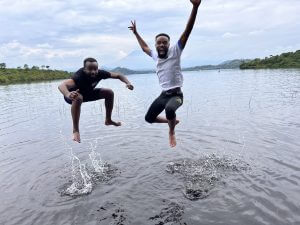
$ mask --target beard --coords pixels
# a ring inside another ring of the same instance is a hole
[[[86,74],[91,77],[96,77],[96,76],[98,73],[98,69],[93,72],[90,71],[86,69],[84,69],[85,74]]]
[[[168,47],[159,47],[161,48],[156,48],[158,55],[159,58],[166,58],[168,53]]]

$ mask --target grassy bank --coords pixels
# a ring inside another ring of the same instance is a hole
[[[14,84],[19,83],[25,83],[43,81],[53,80],[60,79],[65,79],[70,77],[71,73],[65,71],[53,70],[49,70],[29,69],[2,69],[4,68],[0,69],[0,85]]]

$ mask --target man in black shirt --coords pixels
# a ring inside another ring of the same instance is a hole
[[[125,76],[116,73],[108,72],[103,70],[99,70],[97,61],[93,58],[88,58],[84,60],[84,67],[78,70],[70,79],[66,80],[60,84],[58,88],[63,95],[66,102],[72,105],[71,107],[71,111],[73,123],[73,140],[80,143],[79,122],[81,106],[82,102],[94,101],[101,99],[105,99],[106,117],[105,121],[105,125],[110,125],[119,126],[122,124],[120,122],[116,122],[111,119],[111,116],[113,108],[114,98],[114,94],[111,89],[101,88],[96,88],[97,84],[103,79],[111,78],[114,79],[118,79],[126,84],[126,87],[132,91],[134,87],[128,80]]]

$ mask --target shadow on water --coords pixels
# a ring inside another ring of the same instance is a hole
[[[184,213],[184,206],[177,203],[166,200],[162,200],[162,208],[159,213],[149,218],[145,224],[158,225],[173,224],[184,225],[188,223],[182,222]],[[99,215],[98,219],[99,224],[108,225],[106,224],[115,225],[128,225],[133,224],[129,217],[126,209],[124,209],[124,206],[118,203],[107,202],[101,206],[96,210]]]
[[[167,166],[167,172],[171,174],[179,174],[184,184],[184,194],[186,198],[190,200],[194,200],[203,199],[209,196],[210,192],[219,184],[224,184],[223,178],[232,174],[233,173],[238,173],[242,171],[250,170],[250,166],[246,163],[239,159],[233,159],[229,157],[224,156],[220,157],[214,154],[213,154],[197,159],[180,159],[174,162],[170,162]]]
[[[121,225],[130,224],[127,213],[123,206],[122,205],[110,202],[109,202],[107,203],[106,203],[98,209],[97,210],[100,216],[100,218],[98,218],[99,224],[101,224]]]
[[[181,205],[177,203],[168,201],[169,200],[163,200],[163,205],[166,205],[160,210],[162,211],[158,214],[154,216],[149,218],[149,221],[151,221],[155,222],[155,225],[173,224],[184,225],[188,225],[184,222],[182,222],[182,220],[184,213],[184,206]]]

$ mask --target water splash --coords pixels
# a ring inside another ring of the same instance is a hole
[[[250,169],[249,164],[246,163],[238,159],[233,159],[229,157],[219,157],[214,154],[202,157],[196,160],[192,159],[182,159],[175,162],[170,162],[167,166],[167,170],[171,175],[176,173],[180,174],[184,181],[184,194],[187,199],[193,200],[202,199],[208,197],[210,193],[214,188],[222,179],[223,177],[228,175],[231,173],[242,171]]]
[[[96,151],[98,144],[97,139],[90,143],[90,151],[89,155],[90,163],[87,162],[86,164],[82,163],[80,159],[74,154],[72,146],[70,146],[65,138],[60,131],[61,136],[64,141],[65,147],[69,152],[71,160],[71,167],[72,181],[68,185],[62,192],[62,195],[77,196],[89,194],[91,193],[96,183],[100,181],[100,182],[107,181],[111,180],[116,175],[117,169],[111,165],[105,162],[101,159],[101,155]]]
[[[62,133],[62,131],[60,131],[60,135],[62,140],[63,140],[65,147],[69,152],[69,155],[71,159],[72,179],[72,181],[68,188],[66,188],[65,192],[64,190],[62,194],[66,195],[73,196],[83,195],[91,193],[91,192],[93,188],[92,180],[86,168],[86,165],[83,164],[78,157],[74,154],[72,146],[69,145],[66,139]]]
[[[87,194],[91,193],[91,192],[93,188],[92,180],[87,171],[85,165],[81,163],[80,159],[71,152],[72,156],[72,184],[66,189],[65,193],[66,195],[75,196]]]
[[[103,162],[101,158],[100,153],[99,153],[95,151],[97,147],[98,142],[99,141],[95,140],[93,145],[92,141],[90,144],[91,153],[90,151],[89,156],[94,170],[96,173],[100,173],[103,174],[104,172],[105,167],[105,163]]]

